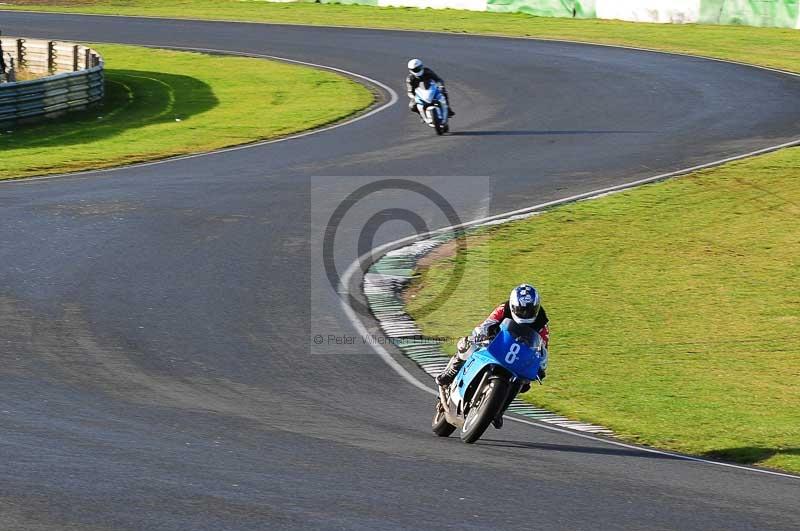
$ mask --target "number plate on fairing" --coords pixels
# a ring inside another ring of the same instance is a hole
[[[498,363],[508,369],[514,374],[520,377],[531,380],[535,380],[539,371],[540,358],[534,350],[526,343],[522,341],[518,341],[511,333],[506,330],[502,330],[487,348],[488,352],[496,359]]]

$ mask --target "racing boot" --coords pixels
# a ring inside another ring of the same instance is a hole
[[[451,358],[446,367],[436,378],[436,383],[442,387],[446,387],[451,384],[465,362],[456,355]]]
[[[501,412],[493,419],[492,423],[495,428],[499,430],[503,427],[503,413]]]

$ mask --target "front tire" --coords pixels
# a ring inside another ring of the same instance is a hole
[[[439,117],[438,112],[434,111],[433,116],[433,120],[434,128],[436,132],[437,135],[442,136],[445,131],[444,132],[444,127],[441,122]]]
[[[437,400],[436,408],[432,424],[432,429],[433,433],[440,437],[448,437],[455,431],[456,427],[447,422],[441,402]]]
[[[469,444],[476,442],[483,434],[489,426],[494,418],[504,405],[508,392],[508,382],[500,378],[491,378],[485,386],[475,392],[483,394],[478,398],[478,402],[470,408],[461,431],[460,437],[463,442]]]

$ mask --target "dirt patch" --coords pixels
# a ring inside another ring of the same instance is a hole
[[[420,280],[426,269],[440,261],[455,257],[458,249],[458,240],[454,239],[437,247],[432,251],[418,260],[414,272],[414,277],[408,286],[400,295],[404,305],[408,304],[411,299],[415,298],[423,288],[423,286]],[[488,234],[479,234],[481,235],[467,236],[467,249],[472,245],[480,244],[491,236]]]

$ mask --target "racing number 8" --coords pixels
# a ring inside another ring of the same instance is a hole
[[[518,354],[520,350],[520,347],[518,343],[513,343],[510,348],[509,352],[505,355],[505,360],[508,364],[512,364],[516,362],[518,358]]]

